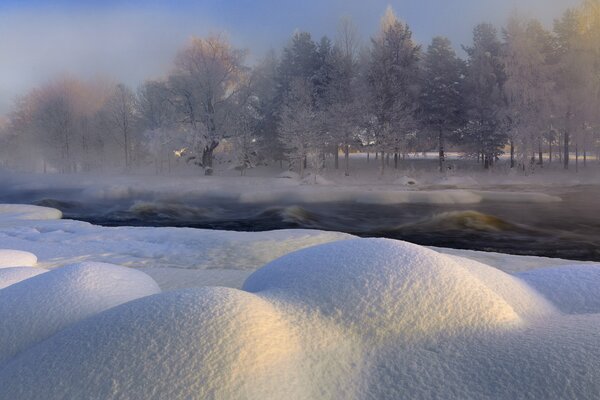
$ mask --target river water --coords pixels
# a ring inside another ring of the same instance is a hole
[[[138,198],[111,200],[78,200],[77,195],[64,190],[0,194],[0,202],[15,202],[42,205],[60,209],[66,218],[80,220],[106,226],[126,226],[187,227],[243,231],[258,231],[303,228],[346,232],[363,237],[384,237],[404,240],[423,245],[499,252],[523,255],[532,255],[594,261],[600,261],[600,186],[575,186],[567,188],[551,190],[551,194],[561,197],[563,201],[555,203],[539,203],[486,201],[476,204],[451,205],[413,204],[387,205],[368,205],[351,202],[314,204],[243,204],[232,201],[197,198],[165,202]]]

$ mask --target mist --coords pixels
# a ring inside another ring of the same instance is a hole
[[[376,0],[370,1],[328,1],[282,2],[267,0],[256,2],[239,0],[230,2],[208,1],[198,2],[184,1],[168,3],[135,1],[120,4],[116,1],[80,4],[71,1],[53,2],[34,1],[24,5],[20,2],[6,1],[0,7],[0,115],[8,113],[16,97],[57,76],[70,74],[86,79],[98,77],[113,79],[135,87],[146,79],[151,79],[166,73],[176,52],[191,36],[202,36],[212,32],[226,32],[234,45],[250,50],[250,61],[255,60],[271,48],[280,48],[296,30],[310,31],[316,38],[322,35],[334,36],[338,21],[343,15],[352,18],[364,40],[374,34],[382,14],[388,4],[392,5],[400,18],[410,25],[418,42],[425,44],[435,35],[449,36],[460,54],[460,46],[470,42],[472,28],[479,22],[491,22],[500,26],[513,10],[539,19],[548,25],[568,7],[578,4],[576,0],[560,1],[530,0],[525,1],[465,0],[454,2],[431,0],[417,2]]]

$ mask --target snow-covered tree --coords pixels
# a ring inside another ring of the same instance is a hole
[[[504,30],[505,40],[503,55],[503,62],[507,79],[504,86],[507,104],[507,117],[510,121],[511,167],[514,166],[513,147],[516,142],[520,155],[521,162],[523,166],[527,165],[534,152],[538,150],[539,164],[543,164],[542,149],[542,143],[544,136],[550,129],[550,122],[553,106],[551,102],[554,85],[552,78],[552,61],[554,50],[551,36],[537,20],[525,20],[513,14]]]
[[[507,138],[503,123],[503,111],[506,105],[503,88],[506,78],[501,58],[501,44],[498,37],[496,28],[490,24],[481,24],[475,27],[473,37],[473,46],[464,48],[468,55],[465,96],[467,100],[467,114],[469,123],[463,133],[462,139],[472,151],[482,157],[484,167],[489,168],[503,151]]]
[[[376,147],[382,154],[381,174],[385,167],[384,155],[386,151],[391,151],[397,154],[405,144],[406,135],[413,131],[415,127],[414,115],[418,96],[418,67],[420,56],[420,47],[412,40],[412,33],[408,26],[398,20],[390,6],[389,6],[382,20],[379,34],[372,41],[369,63],[366,79],[368,83],[368,105],[370,115],[367,119],[372,130]]]
[[[424,58],[423,73],[423,81],[420,102],[420,117],[426,128],[437,135],[439,152],[439,169],[442,173],[445,168],[445,145],[447,133],[454,131],[462,126],[465,118],[463,101],[464,97],[464,89],[465,67],[464,62],[457,57],[455,52],[452,48],[451,42],[446,38],[436,36],[428,48]]]
[[[205,174],[211,175],[213,171],[213,153],[221,141],[231,136],[232,132],[228,130],[229,118],[234,109],[232,102],[241,85],[247,78],[247,69],[244,65],[245,52],[234,48],[221,36],[215,35],[204,38],[193,38],[187,47],[180,51],[175,60],[175,68],[169,78],[169,86],[173,96],[173,102],[180,117],[183,132],[189,137],[191,160],[205,169]]]
[[[298,168],[300,176],[304,177],[305,169],[310,166],[316,174],[322,169],[322,158],[323,148],[321,126],[319,115],[313,104],[311,96],[312,89],[310,83],[297,77],[292,83],[290,92],[287,97],[287,101],[282,110],[279,128],[281,141],[286,150],[286,154],[292,165]]]

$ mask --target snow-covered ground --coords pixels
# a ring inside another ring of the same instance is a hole
[[[443,249],[429,249],[403,242],[383,239],[357,239],[348,234],[297,230],[254,233],[243,233],[171,228],[100,227],[83,222],[58,219],[61,213],[46,208],[5,206],[0,209],[0,399],[114,398],[351,399],[443,398],[447,399],[600,398],[600,264]]]

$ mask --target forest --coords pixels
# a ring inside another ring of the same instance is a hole
[[[494,170],[498,164],[525,173],[549,164],[576,171],[600,161],[600,0],[584,0],[579,7],[566,10],[549,29],[539,21],[513,13],[502,28],[484,22],[473,28],[472,44],[458,47],[444,37],[436,37],[427,45],[416,43],[409,25],[388,8],[381,19],[379,30],[371,38],[361,38],[351,19],[341,18],[335,37],[314,39],[309,32],[296,31],[283,49],[271,51],[251,63],[248,51],[234,47],[224,33],[192,38],[178,52],[168,73],[158,79],[148,80],[136,88],[104,79],[83,80],[73,76],[60,76],[19,97],[7,117],[0,120],[0,167],[28,172],[60,173],[152,170],[164,174],[176,163],[197,166],[200,174],[211,175],[218,172],[217,163],[233,163],[240,173],[259,165],[277,164],[301,174],[333,167],[352,175],[351,153],[366,153],[380,164],[380,172],[399,167],[400,160],[426,152],[437,154],[439,171],[446,171],[448,151],[458,152],[482,169]]]

